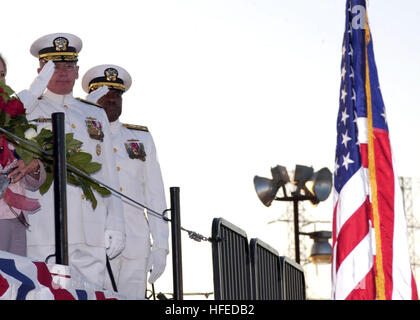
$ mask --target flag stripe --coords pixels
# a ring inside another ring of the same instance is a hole
[[[374,139],[375,156],[377,163],[376,173],[377,185],[378,209],[381,213],[380,219],[381,239],[381,243],[386,244],[388,243],[393,244],[394,232],[394,179],[391,153],[388,134],[385,130],[377,129],[374,130],[375,140]],[[385,290],[385,296],[388,300],[392,298],[393,266],[393,246],[388,246],[384,245],[382,248],[382,262]]]
[[[370,228],[368,223],[369,219],[369,214],[370,206],[369,199],[366,199],[365,201],[359,209],[355,211],[353,215],[348,219],[341,229],[337,241],[337,264],[336,268],[338,269],[345,258],[366,236],[368,233]]]
[[[35,285],[33,281],[27,276],[16,268],[15,261],[11,259],[4,259],[0,258],[0,271],[2,271],[11,276],[20,282],[21,282],[21,284],[19,288],[17,293],[16,300],[25,300],[27,295],[29,291],[35,289]]]
[[[9,288],[10,287],[6,279],[0,274],[0,297],[4,295]]]
[[[355,211],[362,206],[366,199],[369,194],[368,186],[366,183],[366,177],[368,174],[366,169],[361,168],[351,177],[343,188],[340,194],[335,193],[335,203],[336,211],[334,215],[336,218],[336,230],[335,234],[337,237],[342,227]]]
[[[58,285],[54,286],[54,284],[51,273],[49,271],[45,263],[39,262],[34,262],[35,265],[37,269],[38,275],[38,279],[39,283],[46,287],[48,287],[53,295],[55,300],[75,300],[71,293],[68,291],[59,287]]]
[[[86,291],[84,290],[75,289],[76,293],[76,294],[78,298],[78,300],[88,300],[88,296]]]
[[[375,284],[375,280],[374,271],[372,267],[367,274],[355,287],[348,295],[345,300],[374,300],[376,296]]]
[[[368,234],[346,257],[341,264],[340,268],[337,271],[337,280],[335,284],[335,297],[333,298],[340,300],[347,299],[348,295],[352,292],[371,270],[373,265],[373,254],[371,244],[372,234]],[[366,290],[373,290],[367,285],[370,283],[366,283]],[[357,264],[357,268],[353,267]]]

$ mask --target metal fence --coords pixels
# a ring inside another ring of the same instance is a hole
[[[251,263],[252,273],[252,286],[255,300],[281,300],[282,296],[281,279],[281,263],[277,251],[261,240],[256,238],[250,240]]]
[[[212,226],[213,275],[215,300],[302,300],[306,299],[304,272],[301,266],[287,257],[279,257],[277,251],[259,239],[253,238],[248,245],[247,235],[245,231],[222,218],[214,218]]]
[[[222,218],[213,219],[212,230],[212,236],[213,268],[214,278],[215,300],[246,300],[253,299],[251,285],[250,258],[248,242],[246,232],[235,226]]]
[[[298,264],[294,261],[286,257],[278,257],[280,258],[282,286],[281,284],[282,292],[282,300],[306,300],[306,285],[302,266]]]

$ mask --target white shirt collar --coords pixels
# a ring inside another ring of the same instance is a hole
[[[116,121],[112,122],[110,122],[110,127],[111,135],[114,135],[119,132],[120,128],[122,127],[122,123],[117,119]]]
[[[64,104],[72,102],[74,100],[73,93],[74,92],[70,92],[70,93],[66,95],[62,95],[56,94],[51,91],[47,89],[44,93],[43,96],[51,100],[56,103],[65,105]]]

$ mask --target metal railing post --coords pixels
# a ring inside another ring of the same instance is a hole
[[[172,253],[173,275],[173,287],[174,291],[173,298],[175,300],[183,300],[183,292],[182,269],[182,263],[181,240],[181,231],[180,210],[180,206],[179,187],[171,187],[170,190],[171,212],[171,224],[172,246]]]
[[[65,116],[63,112],[52,113],[53,141],[53,153],[54,157],[53,164],[54,186],[54,199],[55,233],[55,238],[56,250],[55,255],[57,264],[67,265],[69,264],[68,257],[68,243],[67,220],[66,186],[66,151],[64,123]]]
[[[298,198],[294,198],[296,199],[293,199],[294,217],[294,228],[295,248],[295,260],[299,265],[300,263],[300,247],[299,228],[299,202]]]

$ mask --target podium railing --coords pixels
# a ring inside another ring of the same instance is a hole
[[[222,218],[214,218],[212,226],[212,245],[214,292],[216,300],[306,300],[306,287],[303,269],[300,265],[288,258],[279,256],[277,251],[259,239],[253,238],[248,245],[247,235],[245,231]]]

